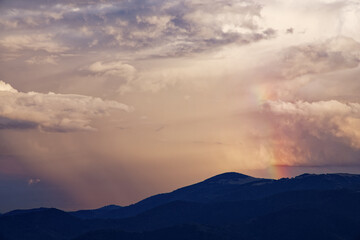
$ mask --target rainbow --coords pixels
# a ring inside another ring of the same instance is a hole
[[[272,87],[268,84],[263,84],[259,85],[256,85],[251,88],[251,92],[254,100],[254,104],[258,105],[262,105],[265,102],[269,100],[275,100],[277,97],[275,92],[274,92]]]
[[[269,168],[268,169],[268,173],[270,174],[271,178],[276,179],[284,178],[285,177],[289,177],[290,175],[287,168],[289,167],[287,166],[274,164],[270,164]]]
[[[281,136],[278,136],[275,131],[272,137],[272,141],[269,141],[270,146],[268,146],[271,151],[267,156],[267,162],[269,162],[269,166],[267,170],[271,178],[278,179],[289,176],[288,170],[288,166],[280,164],[282,159],[286,158],[286,152],[282,151],[281,142]],[[252,103],[258,107],[263,105],[266,101],[279,99],[276,93],[273,89],[273,86],[269,84],[261,84],[257,85],[254,85],[251,89]],[[274,142],[279,143],[275,145]]]

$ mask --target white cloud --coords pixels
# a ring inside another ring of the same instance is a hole
[[[263,106],[267,109],[274,113],[279,114],[288,114],[302,116],[315,116],[321,118],[336,117],[355,116],[360,118],[360,103],[342,103],[338,101],[334,100],[314,102],[310,103],[310,102],[299,101],[295,102],[285,102],[280,100],[278,101],[269,101]]]
[[[0,81],[0,92],[6,92],[17,93],[19,92],[15,89],[9,84],[2,81]]]
[[[130,80],[134,78],[136,73],[136,69],[132,66],[128,64],[122,63],[121,61],[103,62],[99,61],[92,64],[88,67],[88,70],[93,73],[100,75],[109,76],[113,76],[120,77],[125,79]]]
[[[95,130],[90,124],[92,119],[104,116],[108,114],[110,110],[114,110],[131,111],[130,107],[124,104],[114,101],[108,101],[88,96],[69,94],[42,93],[32,92],[24,93],[18,91],[2,81],[0,81],[0,117],[2,120],[0,123],[1,128],[13,128],[36,127],[44,131],[57,131],[62,132]]]

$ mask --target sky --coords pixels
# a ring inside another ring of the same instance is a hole
[[[356,0],[129,0],[72,1],[68,0],[0,0],[0,213],[19,208],[52,207],[68,210],[95,208],[110,204],[127,205],[157,193],[166,192],[194,183],[223,172],[234,171],[258,177],[271,178],[293,177],[304,172],[316,173],[337,172],[360,173],[360,2]]]

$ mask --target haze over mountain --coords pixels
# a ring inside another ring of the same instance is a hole
[[[227,239],[350,239],[359,239],[360,231],[358,227],[360,223],[360,175],[348,174],[305,174],[292,178],[284,178],[279,180],[256,178],[237,173],[225,173],[213,177],[199,183],[178,189],[172,192],[153,196],[137,203],[126,207],[111,205],[98,209],[73,212],[66,212],[52,208],[46,208],[11,211],[0,216],[0,235],[2,240],[34,239],[59,240],[66,240],[75,239],[79,240],[146,239]]]

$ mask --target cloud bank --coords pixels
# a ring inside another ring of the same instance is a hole
[[[335,165],[358,164],[360,149],[360,103],[343,103],[335,100],[312,102],[299,101],[295,102],[286,102],[279,100],[277,101],[268,101],[263,106],[264,111],[272,124],[273,130],[270,139],[276,164],[293,165]]]
[[[34,92],[23,93],[18,91],[8,84],[0,80],[0,124],[1,128],[38,128],[44,131],[66,132],[77,131],[90,131],[95,130],[90,124],[92,119],[107,115],[112,110],[130,111],[130,107],[124,104],[114,101],[108,101],[88,96],[69,94],[57,94],[50,92],[46,94]]]
[[[0,11],[2,15],[0,26],[4,31],[10,31],[0,41],[1,46],[14,50],[28,49],[39,50],[44,50],[50,53],[63,52],[69,48],[76,51],[106,49],[117,49],[123,52],[144,50],[145,56],[180,56],[209,50],[233,43],[243,45],[275,37],[275,30],[266,26],[261,16],[262,5],[250,0],[238,2],[233,0],[208,2],[202,0],[192,1],[184,0],[168,2],[162,1],[134,0],[136,1],[103,1],[96,3],[92,1],[83,1],[79,3],[69,3],[65,1],[40,2],[41,9],[35,9],[30,5],[4,2],[5,8]],[[16,33],[26,30],[38,31],[37,35],[30,36]],[[56,26],[56,29],[49,29],[50,26]],[[45,28],[47,33],[43,33]]]

